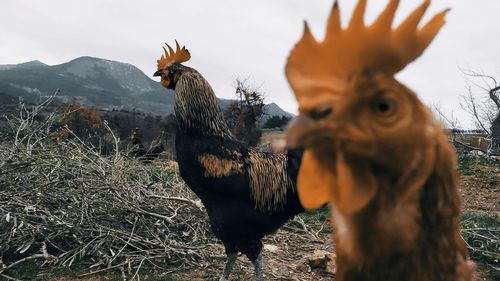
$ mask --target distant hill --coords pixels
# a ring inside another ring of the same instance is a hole
[[[137,68],[129,64],[90,57],[82,57],[59,65],[49,66],[37,61],[14,65],[0,66],[0,93],[21,97],[31,101],[42,96],[51,95],[57,89],[62,90],[58,98],[64,100],[74,97],[81,103],[88,106],[94,106],[105,109],[133,109],[158,115],[167,115],[173,112],[174,95],[167,95],[165,89],[148,77]]]
[[[0,70],[5,70],[15,68],[31,67],[42,66],[47,66],[47,65],[37,60],[33,61],[31,61],[23,63],[17,64],[0,65]]]
[[[267,116],[271,117],[272,116],[284,116],[290,118],[294,117],[295,115],[286,111],[285,111],[275,103],[269,103],[271,104],[266,104],[264,108],[264,112]]]
[[[4,102],[14,100],[21,97],[28,101],[36,101],[41,97],[53,94],[56,89],[60,89],[59,100],[64,102],[73,97],[86,106],[93,106],[104,109],[130,110],[164,116],[174,113],[174,95],[169,93],[157,82],[151,79],[135,66],[126,63],[91,57],[80,57],[66,63],[50,66],[38,61],[33,61],[12,65],[0,65],[0,97]],[[281,109],[278,105],[272,103],[265,106],[264,110],[266,114],[262,122],[274,115],[291,117],[293,115]],[[221,107],[225,108],[232,100],[220,100]]]
[[[263,110],[264,112],[259,122],[261,126],[269,119],[273,116],[277,116],[281,117],[283,116],[289,118],[293,118],[295,115],[286,111],[281,108],[275,103],[271,103],[265,105]],[[219,104],[221,108],[227,108],[227,107],[230,103],[235,102],[235,100],[227,99],[219,99]]]

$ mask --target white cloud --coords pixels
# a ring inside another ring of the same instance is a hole
[[[288,53],[302,33],[302,22],[305,18],[310,24],[314,34],[320,39],[323,35],[327,18],[332,4],[331,0],[304,1],[298,0],[239,0],[132,1],[90,0],[49,0],[45,1],[27,0],[17,0],[3,6],[0,12],[0,32],[2,40],[0,47],[0,64],[16,63],[37,59],[48,64],[59,64],[80,56],[87,55],[121,61],[136,65],[148,75],[154,73],[156,60],[161,53],[161,45],[165,42],[173,43],[174,38],[189,48],[194,58],[187,64],[197,69],[210,81],[218,96],[227,98],[233,95],[233,81],[235,77],[248,77],[257,86],[262,85],[269,102],[273,101],[292,112],[296,112],[296,104],[283,72]],[[424,20],[445,7],[451,7],[452,11],[448,16],[448,23],[422,58],[398,75],[399,79],[416,91],[426,103],[440,102],[445,110],[458,112],[458,96],[464,92],[465,80],[458,67],[473,69],[498,76],[500,68],[498,48],[500,44],[500,28],[496,14],[500,9],[500,1],[482,0],[441,0],[432,4]],[[370,0],[368,10],[367,21],[372,21],[388,1]],[[400,21],[419,3],[403,0],[395,21]],[[340,0],[343,20],[347,21],[355,4],[353,0]],[[468,119],[462,115],[462,120]]]

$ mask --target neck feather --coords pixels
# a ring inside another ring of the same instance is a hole
[[[337,256],[338,272],[337,277],[339,281],[356,280],[412,280],[416,281],[425,280],[470,280],[474,268],[467,259],[467,252],[459,231],[460,215],[460,200],[454,163],[455,159],[452,149],[447,146],[439,148],[435,169],[413,201],[398,207],[390,208],[397,205],[384,195],[400,188],[386,183],[384,188],[365,209],[354,215],[344,215],[336,210],[333,211],[333,220],[336,225],[335,237],[337,246]]]
[[[223,114],[219,107],[217,99],[212,88],[202,75],[192,68],[184,72],[180,77],[175,88],[175,112],[177,119],[179,129],[190,135],[196,136],[215,137],[234,139],[234,137],[228,128],[223,116]]]

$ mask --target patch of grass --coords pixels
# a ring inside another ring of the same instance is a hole
[[[321,227],[321,233],[331,233],[332,231],[333,230],[329,221],[330,215],[329,211],[329,207],[325,206],[325,207],[319,209],[307,211],[299,215],[302,220],[309,226],[312,226]]]
[[[329,209],[328,207],[324,207],[316,210],[311,210],[307,211],[300,215],[306,224],[313,224],[322,223],[329,219]]]
[[[43,279],[37,279],[37,273],[38,275],[40,265],[35,261],[30,261],[26,262],[21,266],[10,269],[7,272],[3,273],[9,276],[14,276],[18,279],[23,280],[45,280]],[[44,279],[47,280],[49,279]]]
[[[76,278],[80,275],[86,272],[88,266],[82,261],[74,264],[70,267],[60,267],[56,268],[49,265],[42,265],[42,262],[39,260],[31,260],[23,263],[19,265],[7,270],[4,274],[11,277],[21,280],[27,280],[48,281],[53,280],[57,278]],[[121,275],[117,272],[115,273],[110,271],[102,274],[106,274],[105,280],[115,281],[122,280]]]
[[[497,181],[499,180],[498,171],[500,171],[500,162],[492,160],[487,158],[481,157],[477,157],[469,156],[464,153],[458,153],[458,172],[462,175],[474,175],[481,178],[486,180]],[[491,167],[491,169],[485,169],[485,167]]]
[[[48,281],[61,279],[62,280],[83,280],[88,281],[95,280],[118,281],[122,281],[123,279],[122,272],[117,269],[107,271],[93,275],[89,275],[82,277],[82,275],[89,272],[88,263],[83,261],[74,264],[69,268],[57,268],[49,266],[44,266],[39,262],[33,260],[26,262],[21,265],[11,269],[7,272],[4,273],[9,276],[14,277],[20,280],[25,280]],[[176,276],[171,274],[163,275],[165,273],[155,267],[145,266],[139,270],[138,275],[141,280],[162,281],[180,281],[181,279]],[[132,272],[133,275],[136,272]]]
[[[484,265],[484,277],[490,280],[500,280],[500,217],[493,214],[486,214],[478,212],[467,211],[463,214],[461,224],[463,237],[468,247],[470,257],[475,261]]]
[[[474,167],[476,159],[473,157],[469,156],[464,153],[458,153],[458,170],[460,174],[465,175],[473,175],[475,171],[473,167]]]

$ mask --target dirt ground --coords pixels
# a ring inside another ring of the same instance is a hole
[[[264,239],[264,268],[267,280],[335,280],[334,275],[328,273],[323,269],[312,269],[308,264],[308,259],[316,249],[334,253],[335,248],[331,240],[331,229],[326,225],[327,221],[324,221],[325,225],[315,225],[306,232],[301,229],[299,223],[291,223],[277,233]],[[484,212],[500,215],[500,170],[498,179],[486,179],[473,175],[460,177],[460,187],[463,199],[463,210]],[[179,280],[217,280],[225,262],[222,258],[212,265],[192,271],[174,274]],[[253,280],[253,266],[244,256],[240,256],[232,271],[231,280]],[[485,271],[484,265],[478,265],[478,272]],[[478,276],[477,281],[493,281]],[[318,235],[313,234],[323,227]],[[220,252],[224,252],[222,246]]]
[[[334,246],[329,241],[331,236],[325,233],[316,238],[298,233],[294,234],[283,230],[281,230],[276,234],[264,239],[264,251],[263,258],[265,274],[267,280],[334,280],[334,275],[328,273],[323,270],[313,270],[308,266],[307,257],[311,255],[314,251],[319,249],[334,253]],[[220,259],[213,264],[207,267],[188,272],[174,274],[178,280],[218,280],[223,268],[224,260]],[[253,266],[245,256],[239,256],[231,274],[230,280],[253,280]],[[221,246],[221,254],[223,250]]]
[[[460,186],[464,205],[462,210],[468,210],[481,211],[500,215],[500,172],[499,170],[498,178],[494,180],[482,178],[473,175],[461,177]]]

